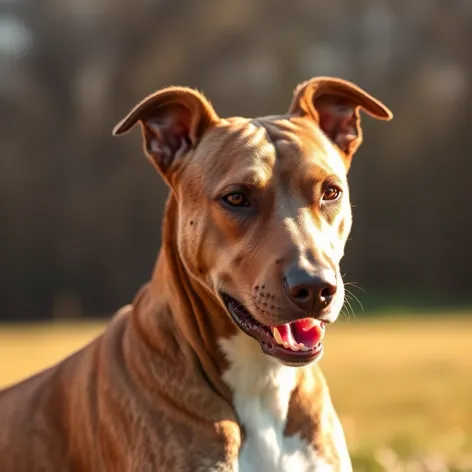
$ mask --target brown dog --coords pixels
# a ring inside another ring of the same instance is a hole
[[[132,305],[119,311],[100,338],[56,366],[0,393],[0,472],[69,471],[242,471],[351,471],[351,467],[344,437],[324,380],[314,361],[320,357],[325,325],[336,320],[345,295],[338,267],[352,223],[346,175],[354,153],[361,142],[360,109],[379,119],[389,120],[392,114],[385,106],[351,83],[332,78],[316,78],[298,86],[288,114],[254,119],[238,118],[220,119],[204,96],[188,88],[170,87],[146,98],[115,128],[114,135],[125,133],[139,122],[142,128],[146,154],[172,189],[165,212],[163,242],[152,279],[139,293]]]

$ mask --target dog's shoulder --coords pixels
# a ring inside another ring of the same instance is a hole
[[[62,370],[63,365],[70,366],[66,359],[61,363],[45,370],[27,379],[0,391],[0,443],[1,470],[7,472],[14,472],[42,470],[60,470],[66,472],[68,468],[67,447],[67,420],[68,402]]]

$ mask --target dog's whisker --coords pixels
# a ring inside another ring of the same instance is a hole
[[[352,314],[352,318],[355,319],[355,313],[351,303],[348,297],[345,297],[345,301],[344,299],[346,310]]]
[[[351,314],[352,314],[351,319],[354,320],[356,319],[356,315],[353,306],[352,308],[352,304],[349,302],[348,301],[349,308],[350,306]]]
[[[343,306],[341,310],[341,311],[345,317],[349,322],[351,321],[351,317],[352,307],[348,305],[349,301],[345,299],[344,302]]]
[[[342,309],[340,312],[340,314],[346,318],[350,323],[351,321],[350,314],[345,311]]]
[[[358,297],[356,295],[352,294],[351,294],[354,299],[359,305],[361,308],[364,313],[365,311],[365,309],[362,303]]]
[[[364,307],[362,303],[358,297],[353,293],[349,290],[346,289],[346,295],[348,295],[349,296],[351,301],[356,301],[359,305],[361,307],[362,311],[365,311]]]
[[[347,286],[361,290],[362,292],[366,292],[365,291],[362,287],[359,286],[357,282],[346,282],[345,281],[344,286]]]

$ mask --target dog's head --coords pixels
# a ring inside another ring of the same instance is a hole
[[[139,121],[142,128],[145,154],[160,172],[172,190],[178,203],[178,225],[176,245],[186,270],[216,297],[239,328],[259,341],[264,351],[287,364],[302,365],[320,357],[325,324],[336,320],[344,301],[344,288],[338,267],[351,226],[351,210],[346,176],[353,156],[362,141],[360,109],[377,119],[389,120],[392,115],[385,106],[352,83],[332,78],[315,78],[300,85],[295,91],[288,114],[254,119],[240,118],[221,119],[201,93],[187,88],[173,87],[162,90],[144,99],[115,128],[114,135],[125,133]]]

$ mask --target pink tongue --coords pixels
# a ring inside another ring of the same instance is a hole
[[[291,344],[292,339],[297,343],[301,343],[310,349],[314,348],[324,337],[324,329],[321,322],[312,318],[307,318],[280,325],[276,326],[280,334],[282,341]]]

